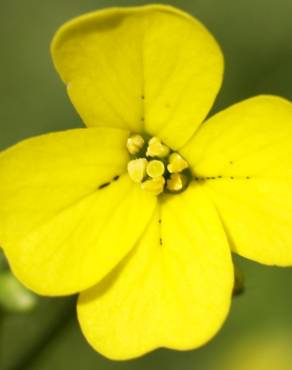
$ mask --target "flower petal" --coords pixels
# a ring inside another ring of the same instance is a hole
[[[116,177],[124,172],[128,155],[125,148],[125,144],[128,133],[119,129],[94,128],[74,130],[47,135],[25,141],[4,152],[0,157],[0,242],[4,249],[13,270],[19,279],[31,289],[41,294],[52,295],[60,295],[73,293],[89,287],[103,277],[131,248],[146,226],[155,207],[155,197],[151,197],[132,182],[127,175]]]
[[[151,5],[142,7],[108,9],[84,15],[65,24],[57,33],[52,44],[52,53],[55,65],[68,88],[68,92],[72,101],[87,126],[108,125],[112,127],[125,127],[133,132],[141,132],[144,128],[149,134],[157,135],[166,143],[174,148],[182,146],[202,121],[208,112],[221,85],[223,66],[222,54],[216,42],[203,25],[189,15],[173,7],[160,5]]]
[[[201,345],[210,339],[221,326],[229,309],[233,282],[233,271],[230,251],[223,230],[213,206],[197,184],[180,195],[169,197],[156,212],[148,228],[139,243],[126,260],[108,277],[93,288],[81,293],[78,304],[78,314],[81,327],[89,343],[98,351],[111,359],[129,359],[143,354],[158,347],[167,347],[182,350],[194,348]]]
[[[233,245],[233,249],[241,255],[262,263],[282,265],[291,265],[292,261],[292,124],[292,104],[281,98],[269,96],[260,96],[245,101],[235,105],[216,115],[206,122],[181,152],[188,159],[197,175],[205,178],[205,183],[219,211]]]

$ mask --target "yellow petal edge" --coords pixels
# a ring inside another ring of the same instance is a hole
[[[128,132],[120,129],[102,128],[85,128],[49,134],[23,141],[3,152],[0,158],[0,240],[13,271],[22,283],[39,294],[48,295],[64,295],[76,293],[95,284],[115,266],[131,249],[148,223],[156,204],[156,197],[144,192],[130,180],[125,172],[128,156],[125,144]]]
[[[167,144],[174,149],[181,147],[203,121],[210,109],[221,85],[223,73],[223,57],[217,42],[205,27],[197,20],[188,14],[171,6],[155,5],[129,8],[111,8],[86,14],[70,21],[61,27],[54,37],[51,48],[54,64],[61,77],[66,84],[71,100],[87,126],[103,126],[127,128],[132,132],[139,133],[145,131],[154,136],[158,136]]]
[[[158,207],[148,227],[132,252],[104,281],[87,291],[81,293],[78,304],[78,316],[83,333],[91,345],[99,352],[112,359],[121,360],[137,357],[158,347],[165,347],[180,350],[192,349],[207,343],[221,327],[229,310],[233,285],[233,269],[230,249],[223,229],[215,209],[200,185],[192,185],[179,196],[171,196]]]
[[[205,181],[206,189],[212,198],[224,224],[234,251],[243,256],[258,262],[270,265],[288,266],[292,264],[292,114],[292,105],[290,101],[276,96],[262,95],[245,100],[227,108],[206,121],[182,151],[198,176],[211,179]]]

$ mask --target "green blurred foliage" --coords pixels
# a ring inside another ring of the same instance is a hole
[[[256,333],[252,333],[238,343],[232,346],[232,350],[228,355],[224,354],[219,362],[218,370],[290,370],[292,367],[292,360],[291,341],[292,337],[290,331],[283,328],[271,328],[262,330]]]
[[[6,314],[1,316],[0,329],[0,370],[77,370],[81,369],[92,370],[148,370],[152,369],[185,370],[219,370],[224,357],[232,355],[234,347],[240,346],[241,341],[263,331],[272,335],[274,328],[284,328],[292,334],[292,270],[262,266],[237,257],[237,261],[245,276],[245,292],[234,300],[230,315],[221,332],[206,346],[198,350],[182,353],[166,350],[159,350],[140,359],[119,363],[106,360],[92,350],[86,343],[79,330],[75,315],[75,298],[57,299],[42,298],[37,308],[26,314]],[[113,0],[16,0],[0,1],[0,134],[0,150],[23,138],[51,131],[83,126],[67,97],[64,87],[53,69],[49,52],[49,43],[57,27],[70,18],[88,11],[108,6],[147,4],[147,1]],[[178,6],[198,17],[213,33],[221,45],[225,55],[226,65],[225,80],[213,112],[223,108],[239,100],[261,93],[278,94],[292,99],[292,0],[286,0],[170,0],[160,2]]]
[[[37,306],[38,300],[37,295],[26,289],[16,278],[11,271],[7,270],[0,272],[0,309],[6,312],[27,312],[33,310]]]

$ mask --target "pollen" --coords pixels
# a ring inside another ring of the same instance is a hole
[[[137,134],[129,137],[127,141],[127,148],[130,154],[137,154],[142,149],[144,144],[144,140],[142,136]]]
[[[168,191],[173,192],[178,192],[184,189],[185,186],[187,182],[187,178],[185,175],[178,173],[174,173],[176,174],[171,174],[170,178],[167,180],[167,184],[166,187]]]
[[[153,178],[159,177],[163,175],[165,171],[165,167],[163,162],[159,160],[152,160],[147,164],[146,171],[147,175]]]
[[[148,162],[146,158],[138,158],[140,159],[131,160],[128,164],[128,173],[131,179],[136,183],[141,183],[143,180],[146,174],[146,167]]]
[[[171,173],[179,173],[188,168],[188,163],[183,159],[181,155],[175,152],[169,156],[169,163],[167,167],[168,171]]]
[[[170,150],[167,146],[162,143],[160,139],[156,137],[152,137],[149,141],[146,153],[147,156],[152,157],[156,157],[163,158],[168,156],[170,152]]]
[[[157,195],[161,194],[163,192],[165,184],[165,178],[162,176],[160,176],[144,181],[141,186],[142,189],[152,193],[152,194]]]

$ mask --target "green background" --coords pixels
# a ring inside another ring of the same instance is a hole
[[[278,336],[283,337],[292,353],[292,270],[261,266],[243,259],[237,259],[245,275],[245,293],[234,300],[231,312],[221,332],[206,346],[197,350],[183,353],[167,350],[158,350],[142,358],[127,362],[112,362],[95,353],[86,343],[79,330],[75,315],[74,298],[64,299],[41,299],[34,311],[24,314],[7,313],[2,317],[0,331],[0,370],[68,370],[90,369],[132,370],[136,369],[209,370],[229,369],[227,362],[236,363],[236,353],[238,348],[245,350],[240,361],[248,366],[249,350]],[[70,18],[91,10],[109,6],[146,4],[148,1],[137,1],[60,0],[0,0],[0,150],[21,139],[46,132],[82,126],[81,122],[66,96],[65,89],[53,68],[49,52],[49,43],[57,27]],[[242,99],[261,93],[272,93],[292,99],[292,0],[204,0],[186,1],[160,1],[178,6],[188,11],[204,22],[220,43],[224,52],[226,64],[224,84],[213,111],[220,109]],[[291,361],[286,370],[292,369]],[[234,370],[238,365],[230,365]]]

